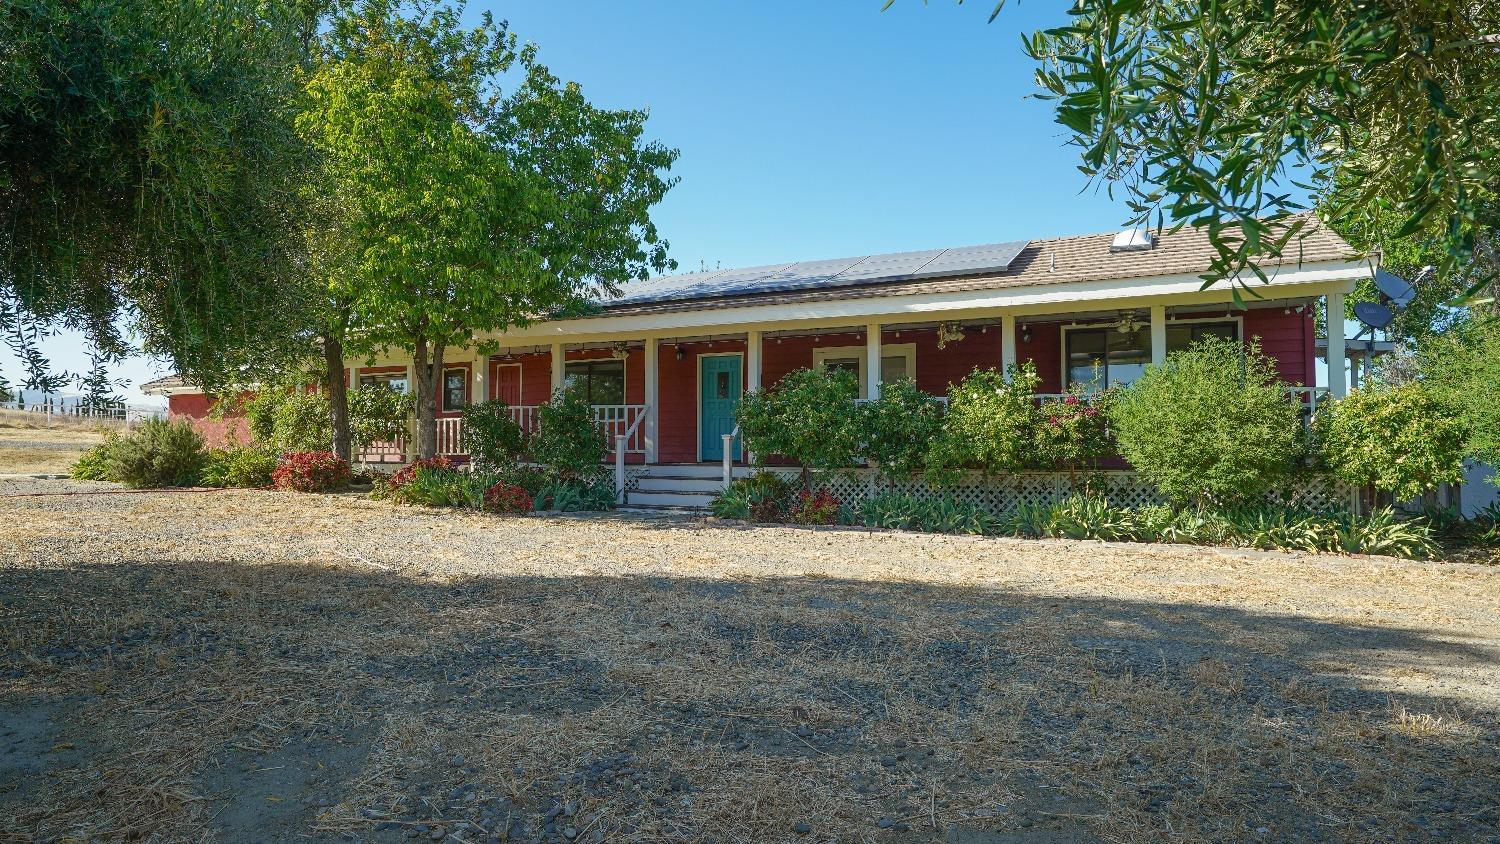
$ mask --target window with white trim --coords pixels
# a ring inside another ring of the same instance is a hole
[[[868,398],[866,381],[867,363],[867,348],[862,346],[815,347],[813,351],[813,363],[815,367],[822,366],[831,370],[843,370],[853,372],[858,380],[860,399]],[[892,383],[903,378],[916,378],[916,345],[909,344],[886,344],[881,346],[880,383]]]
[[[1065,388],[1080,385],[1099,387],[1107,385],[1128,385],[1140,377],[1151,360],[1151,333],[1147,326],[1128,332],[1120,332],[1114,325],[1095,328],[1069,328],[1064,331]],[[1187,348],[1205,336],[1216,336],[1238,341],[1240,330],[1238,320],[1223,321],[1183,322],[1168,323],[1166,333],[1168,354]]]

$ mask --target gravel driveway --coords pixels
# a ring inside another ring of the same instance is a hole
[[[736,527],[648,517],[514,518],[403,508],[359,498],[258,492],[119,493],[106,486],[7,480],[0,497],[0,840],[324,840],[818,842],[1500,841],[1500,568],[1177,547],[943,537],[866,531]]]

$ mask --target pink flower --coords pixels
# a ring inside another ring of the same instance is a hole
[[[1069,395],[1064,398],[1064,403],[1070,405],[1077,405],[1079,401],[1078,397],[1074,395]]]

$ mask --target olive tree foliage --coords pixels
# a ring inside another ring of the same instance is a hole
[[[1463,451],[1468,456],[1491,465],[1500,465],[1500,322],[1490,319],[1477,322],[1426,346],[1419,355],[1421,372],[1428,389],[1458,416],[1468,434]],[[1500,485],[1500,475],[1491,480]]]
[[[338,17],[322,39],[324,58],[307,83],[307,106],[297,124],[321,156],[332,188],[347,214],[347,237],[355,330],[371,344],[406,348],[414,358],[418,457],[432,456],[436,443],[435,383],[450,349],[471,347],[486,333],[500,331],[617,291],[619,283],[672,266],[648,213],[674,183],[664,176],[678,153],[643,137],[645,111],[600,109],[587,102],[577,84],[561,82],[537,61],[535,47],[518,48],[516,37],[487,13],[472,28],[461,24],[462,7],[418,5],[369,0]],[[513,90],[502,91],[501,80],[514,81]]]
[[[1399,240],[1423,230],[1439,232],[1444,266],[1462,265],[1474,251],[1482,202],[1496,187],[1494,166],[1500,142],[1500,4],[1485,0],[1223,0],[1076,0],[1065,24],[1023,38],[1024,50],[1038,62],[1037,82],[1081,153],[1081,171],[1124,190],[1133,222],[1173,227],[1203,226],[1218,251],[1206,281],[1259,273],[1266,257],[1294,258],[1305,218],[1277,221],[1300,208],[1298,197],[1309,193],[1345,221],[1388,209],[1400,222],[1390,233]]]
[[[287,288],[297,285],[301,204],[297,189],[308,151],[292,127],[300,91],[298,70],[321,9],[317,3],[288,4],[249,0],[100,0],[19,0],[0,7],[0,266],[0,310],[19,325],[79,328],[104,354],[119,354],[128,348],[120,327],[128,322],[148,352],[167,356],[181,372],[209,386],[241,378],[239,364],[258,356],[237,351],[280,346],[294,314]]]
[[[1120,454],[1149,482],[1174,501],[1204,505],[1243,502],[1276,487],[1296,470],[1305,447],[1298,406],[1288,399],[1273,360],[1262,353],[1257,342],[1246,344],[1211,336],[1169,356],[1163,365],[1149,367],[1141,378],[1120,392],[1109,414]]]
[[[802,488],[811,491],[811,470],[832,470],[852,467],[859,458],[863,435],[862,415],[857,406],[858,386],[856,375],[846,370],[831,370],[820,366],[789,372],[768,389],[745,394],[738,406],[737,417],[745,446],[759,466],[775,455],[796,462],[801,469]]]
[[[1389,388],[1377,383],[1356,390],[1320,411],[1317,430],[1323,458],[1336,475],[1354,484],[1372,487],[1391,494],[1397,501],[1406,501],[1435,489],[1439,484],[1460,482],[1464,476],[1463,461],[1466,433],[1461,417],[1443,404],[1422,382],[1412,382]]]

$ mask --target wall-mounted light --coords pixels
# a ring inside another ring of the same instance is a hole
[[[685,350],[681,344],[674,344],[675,357],[678,361],[685,359]]]
[[[1021,325],[1020,336],[1021,343],[1030,343],[1032,339],[1032,330],[1029,324]]]

